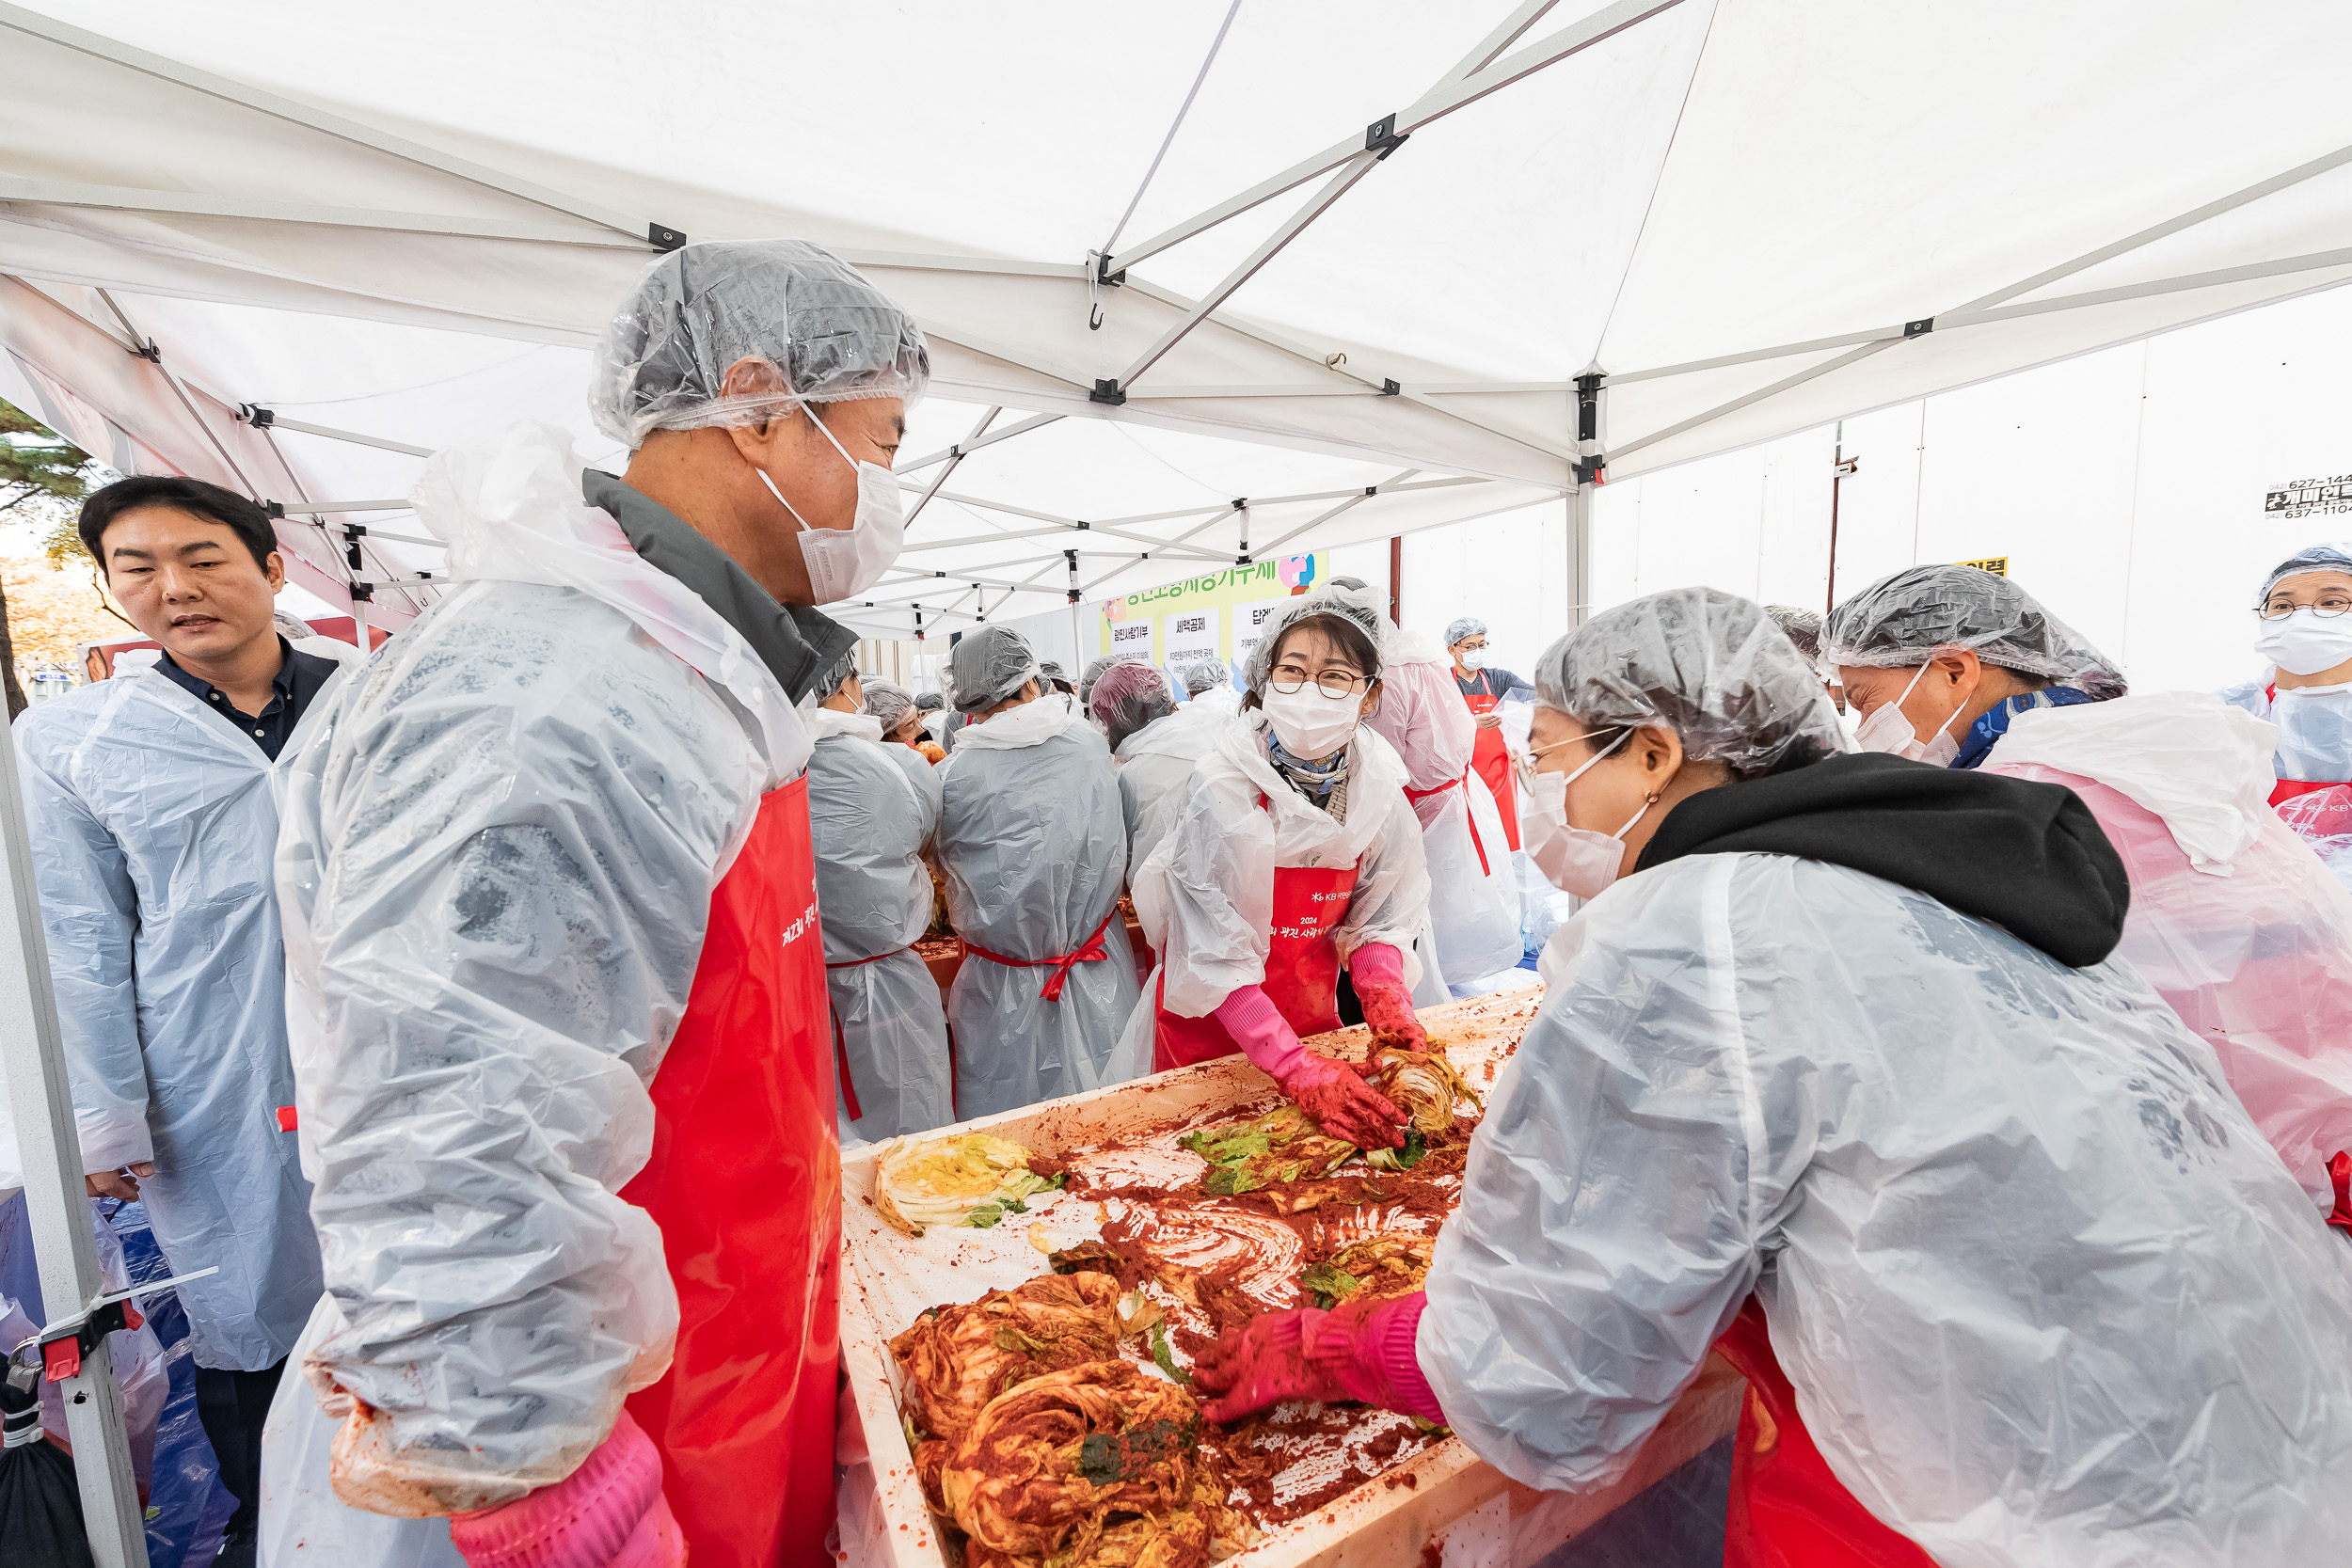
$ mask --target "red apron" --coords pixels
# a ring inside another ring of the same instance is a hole
[[[1477,729],[1471,766],[1487,785],[1499,813],[1508,848],[1516,851],[1521,847],[1516,815],[1516,791],[1508,748],[1500,726]],[[1462,694],[1472,715],[1485,716],[1497,710],[1501,698],[1482,690]],[[1486,680],[1486,673],[1481,670],[1476,683],[1483,688]]]
[[[816,902],[805,777],[766,795],[748,842],[715,893],[689,1005],[650,1089],[658,1116],[651,1160],[620,1196],[648,1212],[660,1226],[681,1311],[676,1345],[669,1373],[628,1401],[630,1412],[664,1454],[664,1492],[683,1531],[694,1568],[766,1568],[819,1561],[833,1515],[834,1426],[839,1344],[836,1310],[841,1186],[829,1006]]]
[[[1863,1508],[1831,1472],[1800,1418],[1790,1384],[1777,1362],[1761,1306],[1752,1294],[1715,1347],[1748,1379],[1749,1390],[1735,1440],[1726,1523],[1724,1568],[1936,1568],[1932,1558]]]
[[[1277,867],[1274,874],[1271,929],[1263,990],[1295,1034],[1302,1038],[1341,1027],[1336,1003],[1341,962],[1332,930],[1345,917],[1358,872],[1353,864],[1341,868]],[[1156,1019],[1153,1063],[1155,1072],[1236,1053],[1238,1046],[1215,1014],[1190,1019],[1165,1010],[1163,978],[1154,997]]]

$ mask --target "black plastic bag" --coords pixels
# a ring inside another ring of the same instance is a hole
[[[27,1370],[13,1368],[0,1379],[0,1555],[10,1562],[36,1563],[62,1568],[96,1568],[87,1539],[72,1458],[44,1438],[38,1400]]]

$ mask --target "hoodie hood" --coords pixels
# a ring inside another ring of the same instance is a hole
[[[1637,871],[1692,854],[1756,852],[1788,854],[1846,866],[1916,890],[1963,913],[1987,920],[2073,968],[2103,961],[2121,942],[2130,891],[2123,863],[2081,800],[2063,786],[1933,767],[1879,752],[1831,757],[1806,767],[1695,794],[1671,810],[1639,858]]]

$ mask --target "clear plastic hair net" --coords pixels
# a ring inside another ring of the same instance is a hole
[[[985,711],[1018,691],[1029,680],[1041,677],[1041,667],[1027,640],[1018,631],[1004,626],[984,626],[964,632],[950,652],[949,672],[957,710],[968,715]]]
[[[1263,692],[1283,637],[1301,621],[1319,616],[1347,623],[1364,635],[1373,648],[1372,667],[1362,673],[1377,680],[1380,673],[1380,653],[1383,638],[1383,618],[1343,594],[1328,592],[1295,597],[1264,626],[1260,640],[1251,647],[1244,672],[1245,684],[1252,692]]]
[[[878,719],[886,736],[916,708],[916,699],[900,686],[880,677],[870,677],[862,682],[864,713]]]
[[[1450,648],[1457,645],[1467,637],[1486,634],[1488,628],[1484,622],[1473,617],[1462,617],[1450,622],[1445,632],[1445,645]]]
[[[1820,679],[1763,609],[1749,600],[1713,589],[1693,587],[1655,594],[1602,612],[1549,647],[1538,659],[1535,676],[1538,705],[1565,713],[1588,728],[1659,725],[1675,731],[1691,760],[1724,762],[1743,777],[1760,774],[1786,764],[1800,766],[1846,750],[1836,717]]]
[[[1923,664],[1942,651],[1973,650],[1982,662],[2074,687],[2100,700],[2123,695],[2127,685],[2114,663],[2010,579],[1970,566],[1923,565],[1898,572],[1851,596],[1832,612],[1822,637],[1821,661],[1827,666],[1909,667]]]
[[[939,711],[947,705],[945,698],[938,692],[926,692],[915,698],[915,705],[918,710],[927,713]]]
[[[1196,696],[1217,688],[1230,685],[1231,675],[1229,669],[1222,661],[1204,661],[1191,666],[1184,673],[1184,681],[1188,695]]]
[[[1041,681],[1065,690],[1074,690],[1074,685],[1071,682],[1063,666],[1057,660],[1041,660],[1039,665],[1039,674]]]
[[[811,689],[815,698],[820,701],[837,694],[848,682],[858,675],[857,653],[854,647],[824,672]]]
[[[634,451],[652,430],[734,426],[761,422],[806,403],[898,397],[912,406],[929,383],[929,349],[914,318],[831,252],[803,241],[779,239],[691,244],[647,265],[602,334],[592,369],[589,405],[597,429]],[[746,359],[763,362],[781,373],[782,387],[755,394],[722,395],[729,368]]]
[[[1082,705],[1089,703],[1094,686],[1104,673],[1120,661],[1104,655],[1089,661],[1083,669],[1077,683],[1078,694]]]
[[[1821,654],[1821,638],[1826,620],[1821,612],[1796,607],[1768,604],[1763,609],[1808,661],[1819,665]]]
[[[2352,544],[2332,544],[2323,543],[2308,546],[2282,563],[2270,574],[2257,601],[2258,605],[2266,600],[2271,591],[2283,579],[2306,573],[2327,571],[2352,574]]]
[[[1109,746],[1115,751],[1127,737],[1152,721],[1174,712],[1175,705],[1167,677],[1156,666],[1136,660],[1118,663],[1096,680],[1088,710],[1104,728]]]

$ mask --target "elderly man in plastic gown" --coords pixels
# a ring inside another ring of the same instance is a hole
[[[950,657],[955,703],[971,720],[938,773],[945,794],[933,849],[946,883],[949,917],[965,951],[946,1005],[956,1060],[958,1114],[967,1119],[1101,1086],[1117,1039],[1139,994],[1133,954],[1118,903],[1127,869],[1127,842],[1120,797],[1106,742],[1066,694],[1046,692],[1029,642],[1009,626],[985,626],[962,632]]]
[[[270,868],[279,824],[276,794],[299,746],[318,728],[342,666],[292,646],[273,623],[272,599],[285,580],[270,518],[250,499],[195,479],[140,476],[103,487],[83,507],[79,532],[116,598],[165,652],[156,663],[29,709],[15,725],[34,868],[90,1196],[145,1199],[158,1242],[174,1274],[218,1271],[178,1287],[190,1322],[199,1414],[238,1511],[229,1527],[228,1563],[254,1560],[262,1419],[322,1280],[295,1142],[277,1117],[295,1090],[282,1006],[284,951]]]
[[[2318,1208],[2352,1228],[2352,899],[2271,808],[2271,753],[2279,730],[2205,692],[2123,693],[2113,663],[2015,582],[1971,567],[1935,564],[1896,573],[1840,604],[1826,626],[1823,652],[1853,691],[1870,750],[1915,747],[1958,731],[1968,737],[1948,765],[2065,785],[2084,800],[2124,862],[2133,892],[2121,951],[2217,1055],[2233,1090]]]
[[[1516,1481],[1581,1491],[1620,1479],[1717,1346],[1747,1374],[1724,1561],[1733,1568],[2232,1568],[2338,1560],[2352,1533],[2352,1261],[2250,1122],[2208,1050],[2115,951],[2128,900],[2123,868],[2080,800],[2056,785],[1844,751],[1820,681],[1756,605],[1711,589],[1682,589],[1615,607],[1552,645],[1538,662],[1532,823],[1568,890],[1592,900],[1546,950],[1547,995],[1474,1136],[1459,1207],[1439,1233],[1423,1292],[1359,1306],[1263,1315],[1196,1364],[1211,1419],[1231,1420],[1279,1399],[1358,1399],[1443,1423]]]
[[[832,254],[797,241],[694,244],[649,264],[605,330],[592,368],[596,425],[632,453],[622,477],[584,467],[562,429],[530,424],[432,458],[411,496],[464,581],[380,652],[295,770],[279,852],[303,1147],[328,1283],[270,1421],[276,1512],[265,1506],[264,1543],[289,1560],[423,1563],[453,1547],[471,1565],[619,1563],[746,1568],[817,1560],[832,1515],[840,1186],[834,1059],[812,858],[805,723],[795,709],[856,641],[813,607],[862,592],[896,557],[903,529],[891,461],[929,358],[914,319]]]
[[[2281,817],[2352,885],[2352,544],[2317,544],[2298,552],[2270,573],[2256,602],[2255,650],[2268,669],[2263,677],[2222,691],[2224,700],[2277,726],[2271,801]]]
[[[857,674],[853,654],[819,681],[825,697],[805,714],[816,741],[808,766],[809,801],[837,1080],[838,1119],[844,1145],[928,1131],[954,1120],[950,1060],[939,987],[913,943],[920,939],[932,914],[932,885],[921,855],[938,822],[942,790],[937,771],[920,752],[884,737],[882,720],[865,709],[869,687]]]

